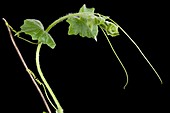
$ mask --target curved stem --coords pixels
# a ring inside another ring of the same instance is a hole
[[[15,49],[16,49],[17,53],[18,53],[19,57],[21,60],[23,64],[31,79],[38,91],[47,109],[49,113],[51,113],[51,111],[44,96],[43,95],[43,94],[40,89],[38,85],[32,75],[29,70],[30,70],[27,65],[23,57],[22,56],[22,55],[19,50],[16,44],[14,39],[13,38],[10,28],[9,29],[7,21],[3,18],[3,20],[4,20],[6,25],[9,32],[10,37]]]
[[[54,101],[57,106],[58,110],[58,113],[63,113],[63,111],[62,107],[61,107],[59,102],[56,97],[49,85],[44,76],[40,67],[39,57],[40,51],[40,49],[42,45],[42,43],[39,43],[37,47],[36,54],[36,63],[38,72],[43,82],[50,94]]]
[[[116,57],[120,63],[123,68],[126,75],[126,79],[127,77],[126,82],[123,88],[125,89],[126,85],[127,86],[129,79],[128,78],[128,74],[126,70],[126,69],[118,56],[111,43],[108,37],[102,28],[100,27],[104,34],[110,46]]]
[[[46,31],[49,32],[51,29],[52,28],[57,24],[68,18],[75,16],[81,16],[85,14],[93,14],[88,12],[83,12],[81,13],[71,13],[62,17],[60,17],[60,18],[56,20],[47,27]]]

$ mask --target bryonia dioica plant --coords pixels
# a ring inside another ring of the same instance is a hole
[[[55,41],[49,33],[50,30],[59,23],[65,20],[69,24],[68,31],[68,35],[78,35],[82,37],[92,38],[96,40],[97,43],[97,36],[100,28],[107,40],[113,52],[117,58],[125,73],[127,79],[125,84],[123,88],[124,88],[124,90],[128,83],[128,74],[123,64],[119,58],[112,45],[109,39],[109,37],[115,37],[119,35],[120,35],[118,30],[120,29],[130,40],[136,47],[147,62],[153,70],[162,84],[163,83],[160,77],[157,72],[146,57],[138,46],[126,32],[114,21],[108,16],[105,16],[99,13],[95,13],[95,8],[87,8],[85,4],[80,8],[80,9],[78,13],[71,13],[59,18],[52,23],[51,23],[45,30],[43,25],[39,20],[35,19],[25,19],[23,25],[21,25],[20,30],[21,31],[18,31],[14,30],[12,26],[9,25],[7,21],[3,18],[8,29],[9,33],[10,36],[16,50],[21,59],[21,60],[25,67],[33,82],[41,96],[43,101],[46,106],[47,110],[48,113],[51,113],[51,110],[48,104],[49,102],[53,108],[54,108],[56,113],[63,113],[63,110],[60,104],[45,78],[41,69],[40,66],[39,56],[41,47],[44,43],[45,44],[51,48],[54,49],[56,45]],[[34,74],[28,67],[25,62],[13,38],[11,31],[15,33],[14,37],[15,36],[21,39],[30,43],[35,44],[37,45],[36,54],[36,64],[37,70],[39,74],[40,80]],[[30,35],[32,38],[32,40],[36,40],[38,42],[33,42],[21,37],[20,36],[21,33],[25,33],[26,35]],[[45,97],[39,87],[39,85],[43,86]],[[53,101],[51,101],[48,95],[50,94],[51,98],[52,97]],[[42,113],[46,113],[45,111]],[[47,98],[48,102],[46,100]]]

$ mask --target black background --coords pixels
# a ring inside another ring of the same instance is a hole
[[[94,7],[96,12],[109,16],[121,26],[132,38],[138,45],[155,68],[160,75],[164,83],[161,85],[159,80],[156,75],[136,48],[125,35],[120,30],[120,36],[109,38],[113,45],[116,51],[126,68],[129,75],[129,83],[124,91],[123,87],[126,81],[126,77],[122,67],[121,66],[113,53],[106,39],[100,30],[97,43],[94,39],[82,38],[79,36],[67,36],[68,25],[65,21],[55,26],[50,32],[56,43],[55,49],[51,49],[45,45],[42,46],[40,54],[40,59],[41,67],[45,77],[56,95],[65,113],[75,112],[76,113],[84,112],[95,113],[99,112],[103,113],[110,112],[108,113],[125,112],[154,111],[169,112],[169,107],[168,103],[170,102],[169,84],[170,80],[169,75],[169,45],[168,41],[169,35],[168,10],[167,3],[160,1],[149,2],[143,1],[128,2],[122,1],[112,1],[106,0],[102,1],[96,0],[68,1],[62,0],[64,1],[43,1],[39,2],[31,1],[23,1],[19,3],[2,2],[0,17],[5,18],[8,22],[15,30],[19,30],[25,19],[32,18],[40,20],[45,28],[55,20],[69,13],[78,12],[79,8],[84,4],[89,8]],[[30,78],[24,68],[12,44],[6,27],[2,19],[0,22],[0,56],[1,76],[0,81],[1,93],[1,108],[5,110],[5,113],[13,112],[22,113],[41,113],[46,109],[36,89],[32,83]],[[38,76],[35,64],[35,57],[36,45],[32,45],[17,38],[14,38],[29,68]]]

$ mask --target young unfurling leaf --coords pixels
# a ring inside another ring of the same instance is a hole
[[[115,24],[111,22],[107,21],[106,21],[99,26],[106,31],[107,35],[109,35],[113,37],[120,35],[119,34],[118,30],[118,26]]]
[[[30,35],[31,35],[33,41],[34,40],[38,40],[38,42],[43,42],[41,43],[46,44],[53,49],[55,46],[56,45],[53,39],[49,33],[45,31],[43,26],[41,22],[39,20],[33,19],[26,19],[25,21],[24,19],[24,24],[20,27],[21,29],[22,30],[17,33],[25,32],[23,33]]]

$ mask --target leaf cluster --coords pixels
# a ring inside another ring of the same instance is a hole
[[[106,34],[111,36],[113,37],[119,35],[118,28],[118,27],[114,22],[108,21],[109,17],[107,16],[105,16],[95,13],[94,14],[95,8],[87,8],[85,4],[80,8],[80,9],[76,16],[74,15],[76,14],[70,14],[66,20],[69,24],[68,31],[68,35],[79,35],[82,37],[92,38],[96,40],[97,42],[98,28],[101,27],[104,31],[105,29]],[[25,22],[24,23],[20,28],[22,29],[17,33],[22,33],[22,32],[31,36],[32,38],[32,40],[38,40],[38,42],[43,42],[41,43],[46,44],[53,49],[56,45],[54,40],[50,34],[45,30],[43,25],[39,20],[33,19],[27,19],[23,21]]]

